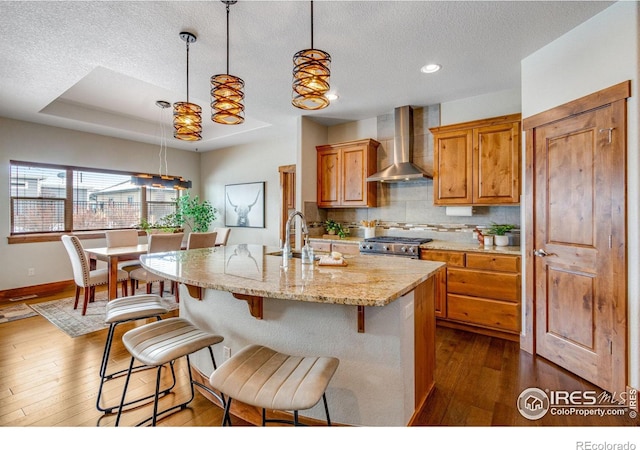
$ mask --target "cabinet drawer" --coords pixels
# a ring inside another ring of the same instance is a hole
[[[514,303],[495,300],[471,297],[460,295],[449,294],[447,297],[447,316],[449,319],[514,332],[520,332],[519,311],[519,305]]]
[[[314,250],[315,251],[330,252],[331,250],[331,243],[327,242],[316,241],[310,240],[310,245]]]
[[[359,246],[356,242],[356,244],[348,244],[332,243],[331,246],[331,250],[345,254],[358,254],[360,253]]]
[[[459,252],[441,251],[435,250],[421,249],[420,254],[420,258],[424,260],[438,261],[447,263],[447,266],[453,266],[464,267],[465,263],[465,253]]]
[[[470,268],[479,269],[511,272],[518,273],[520,272],[520,257],[516,256],[512,256],[489,254],[471,253],[467,253],[466,258],[466,267]]]
[[[505,273],[473,270],[453,268],[449,268],[447,272],[447,289],[448,293],[458,294],[502,300],[520,303],[520,275],[515,273]]]

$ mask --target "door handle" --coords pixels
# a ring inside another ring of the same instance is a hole
[[[533,254],[536,256],[541,257],[554,256],[558,256],[554,253],[548,253],[543,249],[537,249],[539,250],[534,250]]]

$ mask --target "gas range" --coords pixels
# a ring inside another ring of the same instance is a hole
[[[369,254],[395,256],[407,257],[417,259],[419,258],[419,245],[424,243],[431,242],[433,239],[424,238],[396,237],[392,236],[379,236],[377,237],[367,238],[362,241],[360,245],[360,254]]]

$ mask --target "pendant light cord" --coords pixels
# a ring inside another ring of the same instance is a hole
[[[313,37],[314,33],[313,26],[313,0],[311,0],[310,4],[311,10],[311,49],[315,48],[314,47]]]
[[[187,78],[186,82],[187,92],[186,98],[187,96],[187,103],[189,103],[189,41],[187,38],[186,43],[186,72]]]
[[[228,2],[226,3],[226,7],[227,19],[226,17],[227,23],[227,31],[226,29],[227,34],[226,39],[227,37],[226,47],[227,53],[226,57],[226,61],[227,75],[229,74],[229,18],[230,6]]]

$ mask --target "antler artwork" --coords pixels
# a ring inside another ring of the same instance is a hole
[[[258,191],[255,199],[252,204],[244,205],[238,205],[234,204],[230,197],[227,191],[227,197],[229,204],[233,207],[235,212],[237,215],[237,221],[236,225],[240,227],[249,227],[249,220],[248,216],[253,206],[257,203],[261,191]]]

